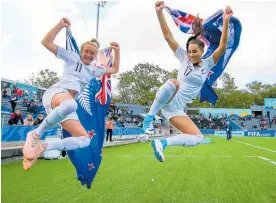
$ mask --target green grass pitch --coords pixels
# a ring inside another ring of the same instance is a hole
[[[14,162],[2,165],[2,203],[90,203],[144,203],[223,203],[276,203],[276,138],[250,137],[234,137],[231,141],[218,137],[213,137],[213,143],[194,147],[183,147],[179,146],[169,147],[165,150],[165,162],[161,163],[154,158],[150,143],[140,143],[116,147],[104,148],[102,164],[90,190],[80,184],[76,179],[75,170],[69,159],[57,160],[39,160],[31,170],[27,172],[23,171],[21,162]]]

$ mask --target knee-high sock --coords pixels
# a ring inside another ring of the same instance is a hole
[[[82,148],[88,147],[90,143],[90,139],[91,140],[89,136],[82,136],[78,137],[70,137],[58,140],[48,142],[47,144],[46,151],[51,150],[56,150],[65,151],[74,150]]]
[[[47,130],[50,126],[55,125],[59,123],[64,119],[70,114],[77,110],[78,105],[77,105],[76,101],[72,100],[65,100],[61,102],[60,105],[53,109],[53,110],[43,121],[36,130],[36,134],[40,136]]]
[[[180,135],[173,136],[165,139],[167,143],[168,146],[174,146],[178,145],[185,146],[194,146],[200,144],[203,138],[203,136],[202,135],[198,135],[182,134],[178,134]]]
[[[175,92],[176,91],[176,87],[172,82],[168,80],[167,82],[166,82],[161,86],[156,94],[155,100],[154,101],[152,105],[148,114],[151,115],[155,116],[158,112],[171,98]]]

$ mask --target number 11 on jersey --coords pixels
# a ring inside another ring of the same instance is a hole
[[[77,72],[81,72],[82,66],[82,64],[78,63],[77,62],[77,66],[75,71]]]

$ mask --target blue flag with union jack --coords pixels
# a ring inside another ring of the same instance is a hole
[[[226,50],[219,60],[217,64],[212,69],[209,73],[207,78],[200,92],[200,102],[208,101],[214,105],[217,101],[218,97],[212,86],[224,71],[229,61],[233,54],[236,50],[239,44],[242,28],[240,21],[236,18],[232,16],[229,23],[229,28],[228,45]],[[219,45],[222,32],[223,22],[223,10],[220,10],[205,20],[201,19],[204,30],[203,34],[201,36],[201,40],[206,44],[208,48],[206,53],[202,58],[206,58],[213,54],[213,52],[217,49]],[[194,21],[196,17],[190,14],[174,9],[166,7],[166,9],[173,19],[178,28],[183,32],[187,34],[194,34],[193,25]]]
[[[81,183],[82,185],[86,185],[89,190],[100,166],[102,158],[102,151],[105,134],[105,116],[109,107],[110,100],[111,100],[110,96],[111,89],[110,76],[108,77],[103,76],[102,78],[98,79],[94,79],[85,87],[84,91],[77,96],[76,100],[78,104],[77,114],[81,123],[85,129],[88,133],[91,139],[90,145],[86,148],[70,151],[67,152],[70,159],[76,169],[77,174],[77,178]],[[112,66],[112,51],[108,48],[99,52],[96,64],[100,67],[106,67],[108,68]],[[74,38],[73,37],[70,29],[66,29],[66,49],[73,52],[79,53],[79,49]],[[65,130],[63,130],[63,137],[67,137],[72,136]]]
[[[100,78],[102,86],[101,87],[98,93],[96,94],[95,99],[99,101],[102,105],[106,104],[108,100],[108,98],[111,98],[111,78],[110,74],[108,75],[104,75]],[[104,49],[99,51],[99,53],[96,60],[97,62],[96,66],[97,65],[99,67],[111,68],[112,67],[113,59],[113,54],[111,49],[110,48],[106,48]]]

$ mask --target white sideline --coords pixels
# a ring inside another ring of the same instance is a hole
[[[267,161],[274,165],[276,165],[276,162],[269,159],[265,157],[259,156],[260,159]]]
[[[246,145],[261,149],[275,153],[276,153],[276,151],[269,149],[261,147],[247,143],[235,140],[232,141],[236,142],[241,143]]]
[[[242,156],[245,158],[259,158],[259,156]]]
[[[214,158],[231,158],[233,156],[211,156]]]
[[[187,157],[194,158],[205,158],[205,156],[194,156],[190,155]]]

